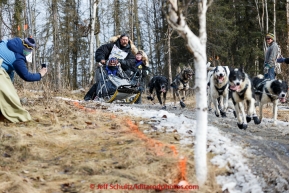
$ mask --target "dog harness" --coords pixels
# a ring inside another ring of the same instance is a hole
[[[239,92],[236,93],[238,94],[240,98],[244,99],[244,95],[248,87],[248,84],[246,84],[245,88]]]
[[[272,97],[275,96],[271,94],[267,88],[264,88],[265,91],[268,97],[270,98],[271,102],[272,102],[278,98],[279,97],[274,98],[276,97]]]
[[[188,82],[184,82],[184,80],[180,79],[179,79],[183,85],[184,88],[186,88]]]
[[[219,95],[223,95],[224,90],[225,90],[228,85],[228,83],[226,84],[222,87],[221,88],[217,88],[215,85],[215,87],[218,92]]]

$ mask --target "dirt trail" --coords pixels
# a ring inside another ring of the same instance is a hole
[[[237,121],[234,117],[232,112],[227,114],[227,118],[219,118],[215,116],[213,112],[209,112],[208,119],[209,124],[218,128],[233,141],[245,148],[249,151],[247,156],[252,173],[258,176],[259,181],[263,188],[263,192],[289,192],[289,124],[288,122],[289,112],[286,108],[278,112],[278,120],[285,121],[277,126],[273,126],[269,119],[264,119],[260,125],[254,125],[254,123],[250,122],[246,131],[237,128]],[[166,110],[178,115],[181,114],[190,118],[195,118],[195,111],[191,109],[174,109],[169,106]],[[139,108],[154,109],[160,109],[160,105],[146,105],[146,107],[138,105]],[[265,109],[266,112],[265,117],[271,117],[271,107]]]

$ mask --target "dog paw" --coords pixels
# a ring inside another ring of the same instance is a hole
[[[242,124],[237,123],[237,124],[240,130],[241,129],[246,130],[247,128],[247,124],[242,123]]]
[[[226,117],[226,112],[221,110],[220,112],[222,117]]]
[[[185,102],[184,104],[181,100],[180,103],[180,104],[182,108],[185,108],[186,107]]]
[[[250,116],[246,116],[247,123],[249,123],[252,119]]]
[[[219,113],[218,115],[216,111],[215,112],[216,117],[219,117]]]
[[[147,99],[152,101],[153,99],[153,97],[149,96],[147,96]]]
[[[259,118],[256,116],[253,116],[254,123],[256,124],[260,124],[261,123],[261,119],[260,121]]]
[[[162,109],[166,109],[166,106],[163,106]]]

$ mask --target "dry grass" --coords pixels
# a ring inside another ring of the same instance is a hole
[[[130,117],[123,115],[115,115],[96,103],[88,103],[80,104],[54,99],[53,96],[60,96],[77,99],[83,99],[84,93],[71,94],[71,92],[61,93],[53,93],[43,92],[39,94],[25,91],[19,92],[20,97],[26,96],[25,108],[32,114],[33,121],[17,124],[0,122],[0,150],[2,158],[0,160],[0,192],[11,193],[33,193],[88,192],[99,192],[99,190],[90,188],[91,184],[144,184],[148,185],[167,184],[175,184],[184,179],[190,184],[197,185],[195,176],[193,146],[180,148],[179,143],[175,138],[176,133],[153,133],[144,135],[142,131],[151,127],[144,119],[137,117]],[[220,188],[215,181],[215,175],[226,173],[225,169],[220,169],[209,164],[208,182],[196,192],[221,192]],[[182,164],[179,159],[182,154],[188,162]],[[140,190],[137,192],[156,192],[156,190]],[[187,101],[188,107],[193,106],[194,102]],[[117,190],[114,192],[130,192],[125,190]],[[209,159],[214,155],[208,154]],[[145,124],[138,124],[143,120]]]

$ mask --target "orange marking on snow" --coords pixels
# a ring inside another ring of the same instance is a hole
[[[170,147],[174,154],[175,157],[176,155],[177,157],[178,153],[175,146],[171,145]]]
[[[132,132],[134,132],[138,137],[139,138],[143,140],[150,146],[155,150],[156,154],[160,156],[160,155],[164,155],[164,150],[163,152],[164,147],[169,147],[174,153],[175,155],[176,151],[176,148],[174,146],[170,146],[166,145],[159,141],[152,139],[148,137],[142,132],[138,129],[138,126],[134,124],[131,120],[127,119],[126,121],[128,125]]]
[[[186,167],[187,159],[185,158],[181,158],[179,161],[179,166],[181,174],[181,180],[185,180],[186,182]]]
[[[73,103],[74,106],[82,110],[89,112],[97,112],[95,110],[87,108],[79,104],[79,102],[75,101]]]
[[[163,152],[164,147],[169,147],[172,151],[174,156],[178,156],[178,152],[175,146],[173,145],[167,145],[162,143],[162,142],[152,139],[148,137],[138,129],[138,126],[134,124],[131,120],[127,119],[126,121],[128,125],[132,132],[134,132],[138,137],[139,138],[145,141],[146,141],[149,146],[153,147],[153,151],[154,149],[157,155],[164,155],[164,150]],[[182,179],[178,179],[175,181],[185,180],[186,182],[186,169],[187,159],[183,157],[181,158],[180,158],[178,162],[178,166],[180,171],[180,176],[178,176]]]

